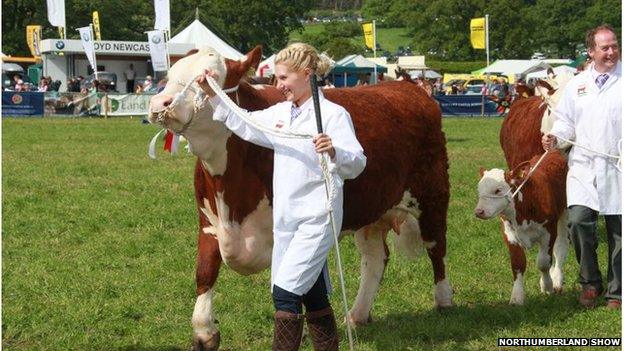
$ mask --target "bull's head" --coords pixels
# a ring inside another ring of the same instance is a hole
[[[218,84],[224,89],[237,87],[241,79],[251,67],[257,67],[261,57],[261,47],[257,46],[240,60],[232,60],[225,58],[212,48],[205,47],[177,61],[170,69],[168,73],[168,81],[163,91],[154,96],[150,101],[148,119],[150,123],[159,124],[163,127],[182,134],[196,118],[211,118],[213,112],[209,103],[203,101],[203,94],[195,80],[206,69],[210,69],[218,73]]]

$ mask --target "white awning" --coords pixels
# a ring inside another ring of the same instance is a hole
[[[228,44],[211,31],[204,25],[200,21],[196,19],[187,27],[179,33],[170,39],[169,43],[192,44],[197,48],[208,46],[213,48],[223,56],[235,60],[241,59],[244,55]]]

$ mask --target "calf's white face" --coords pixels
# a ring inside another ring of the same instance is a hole
[[[504,211],[509,204],[508,200],[504,196],[509,193],[511,188],[505,180],[505,174],[503,170],[499,169],[493,169],[484,172],[478,186],[478,190],[479,198],[477,206],[474,211],[476,217],[483,219],[489,219]]]
[[[218,83],[222,87],[227,73],[223,57],[210,47],[205,47],[200,49],[197,53],[190,55],[181,59],[172,66],[168,73],[168,81],[166,86],[163,91],[154,96],[150,101],[148,120],[152,123],[161,123],[162,127],[178,131],[194,117],[195,97],[200,90],[199,86],[195,83],[188,89],[179,103],[176,103],[172,109],[166,113],[166,117],[162,121],[158,121],[159,114],[172,104],[177,94],[182,91],[187,83],[193,80],[206,69],[210,69],[218,73]],[[204,104],[208,106],[202,110],[202,113],[207,110],[211,116],[212,110],[209,104]],[[206,117],[210,118],[210,116],[201,116]]]

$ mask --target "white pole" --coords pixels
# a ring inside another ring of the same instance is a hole
[[[374,57],[376,60],[376,21],[374,20],[371,22],[373,23],[372,28],[373,26],[373,51]],[[374,79],[373,81],[375,85],[377,82],[377,64],[375,59],[374,66]]]
[[[167,31],[164,31],[165,43],[166,52],[167,62],[167,71],[169,70],[170,66],[170,56],[169,45],[168,45],[170,37],[170,33],[169,30],[165,30]]]
[[[489,16],[487,13],[485,16],[485,24],[486,44],[486,61],[488,67],[490,63],[489,52]]]
[[[489,76],[487,70],[487,68],[489,65],[489,21],[488,23],[489,16],[487,13],[485,16],[485,25],[486,47],[486,69],[484,73],[485,73],[485,90],[487,90],[487,86],[489,82]],[[485,103],[485,91],[482,91],[482,100],[481,113],[481,117],[484,117]]]
[[[97,58],[95,47],[95,39],[93,29],[93,25],[94,24],[90,23],[91,36],[94,42],[93,54],[94,58],[94,63],[95,67],[94,68],[95,78],[99,83],[98,74],[97,61],[96,56]]]

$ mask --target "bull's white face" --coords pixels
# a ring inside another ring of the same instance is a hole
[[[491,170],[485,171],[478,185],[478,190],[479,198],[477,206],[474,211],[476,217],[483,219],[489,219],[504,211],[510,204],[504,194],[508,194],[511,188],[505,180],[505,174],[503,170],[499,169],[493,169]]]
[[[168,81],[166,86],[163,91],[153,97],[150,101],[148,120],[152,123],[160,123],[165,128],[171,129],[174,131],[179,131],[194,117],[195,101],[195,96],[200,90],[199,86],[195,83],[185,93],[183,99],[168,110],[165,117],[161,122],[157,121],[159,113],[167,109],[172,103],[177,94],[182,91],[188,82],[195,80],[198,75],[203,73],[204,69],[210,69],[218,73],[218,83],[222,87],[227,73],[223,57],[210,47],[204,47],[194,54],[188,56],[181,59],[172,66],[168,73]],[[205,104],[201,112],[203,117],[210,117],[212,114],[212,110],[209,104]],[[207,111],[210,116],[203,116]]]

